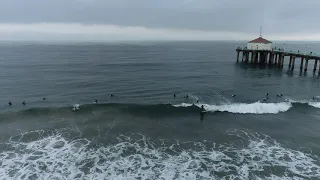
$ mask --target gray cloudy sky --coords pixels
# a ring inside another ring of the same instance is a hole
[[[0,0],[0,40],[91,40],[143,40],[148,39],[155,40],[159,39],[230,40],[244,40],[254,38],[259,35],[260,26],[263,25],[263,35],[272,40],[320,40],[320,25],[319,21],[320,15],[320,0],[196,0]]]

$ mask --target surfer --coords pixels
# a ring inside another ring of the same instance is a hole
[[[112,95],[111,93],[110,97],[114,97],[113,93]]]
[[[201,105],[200,119],[201,121],[201,123],[204,117],[205,110],[203,105]]]
[[[265,96],[268,96],[268,93],[266,93]]]
[[[74,104],[76,105],[73,105],[72,111],[74,111],[74,112],[79,110],[80,109],[78,104]]]
[[[176,96],[176,94],[174,94],[174,99]]]
[[[43,100],[46,100],[46,97],[43,97]]]
[[[311,98],[315,101],[315,97]]]
[[[197,102],[198,103],[199,103],[198,99]]]
[[[95,98],[94,103],[98,103],[98,100],[96,99]]]
[[[10,106],[12,106],[12,102],[10,100],[8,104]]]
[[[237,96],[233,94],[232,97],[233,97]]]
[[[24,100],[22,103],[25,107],[26,103]]]

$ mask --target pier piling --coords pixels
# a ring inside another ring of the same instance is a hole
[[[283,54],[280,62],[280,67],[282,70],[284,62],[284,58],[285,56]]]
[[[303,69],[303,63],[304,59],[305,58],[301,57],[300,70],[301,72]]]
[[[274,66],[282,69],[284,64],[285,58],[285,57],[289,57],[289,62],[288,69],[289,71],[293,71],[295,66],[295,59],[297,58],[301,58],[300,61],[300,71],[308,72],[307,71],[308,65],[308,61],[310,60],[314,60],[315,62],[314,63],[313,72],[317,72],[317,65],[319,64],[319,70],[318,72],[320,73],[320,62],[319,63],[317,62],[320,60],[320,56],[316,56],[313,54],[302,54],[290,51],[284,51],[283,49],[275,50],[276,49],[268,50],[261,50],[249,49],[245,48],[243,49],[239,47],[238,47],[236,51],[237,51],[237,64],[239,61],[239,59],[242,53],[241,62],[247,64],[258,64],[258,63],[262,65],[267,64],[271,66]]]
[[[316,59],[314,63],[314,67],[313,72],[316,72],[317,65],[318,61],[318,59]]]
[[[293,55],[292,58],[291,71],[295,70],[294,69],[295,63],[295,57]]]
[[[237,51],[237,64],[239,61],[239,53],[241,52]]]
[[[308,62],[309,59],[306,59],[304,72],[307,72]]]
[[[288,67],[289,71],[291,68],[292,58],[294,57],[290,56],[290,58]]]
[[[319,64],[318,74],[320,77],[320,62]]]

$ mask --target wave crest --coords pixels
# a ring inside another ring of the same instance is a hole
[[[240,103],[226,104],[220,105],[200,104],[194,104],[195,106],[200,107],[203,105],[206,111],[215,112],[217,111],[222,112],[238,113],[243,114],[276,114],[280,112],[285,112],[289,110],[292,106],[293,105],[289,102],[271,103],[266,103],[256,102],[254,103],[250,103],[248,104],[244,103]],[[182,103],[174,106],[177,107],[187,107],[192,106],[192,104]]]

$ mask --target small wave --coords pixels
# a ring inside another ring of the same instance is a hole
[[[76,138],[72,140],[67,139],[57,132],[51,135],[44,137],[42,133],[39,133],[39,137],[27,142],[20,140],[29,133],[26,133],[5,143],[8,148],[0,152],[0,176],[5,179],[165,179],[251,179],[316,178],[320,176],[320,169],[319,162],[316,157],[309,153],[291,149],[284,147],[274,140],[266,135],[239,130],[231,130],[226,133],[239,139],[246,139],[248,142],[239,147],[235,146],[234,143],[226,144],[217,144],[213,142],[206,141],[200,142],[162,142],[162,144],[157,144],[141,134],[126,134],[118,136],[118,141],[113,144],[103,145],[96,147],[91,146],[92,142],[89,140],[81,138]]]
[[[244,103],[240,103],[226,104],[220,105],[200,104],[198,103],[194,105],[198,107],[204,106],[205,110],[213,112],[219,111],[220,112],[240,113],[241,114],[276,114],[280,112],[284,112],[289,110],[292,106],[293,105],[289,102],[271,103],[266,103],[256,102],[254,103],[250,103],[248,104]],[[181,104],[175,105],[173,106],[178,107],[187,107],[191,106],[194,104],[182,103]]]
[[[182,104],[172,105],[175,107],[189,107],[193,106],[193,104],[185,103],[180,103]]]
[[[318,108],[320,108],[320,102],[308,102],[308,105]]]
[[[308,104],[308,105],[316,108],[320,108],[320,102],[307,100],[298,100],[288,99],[289,102],[299,104]]]

